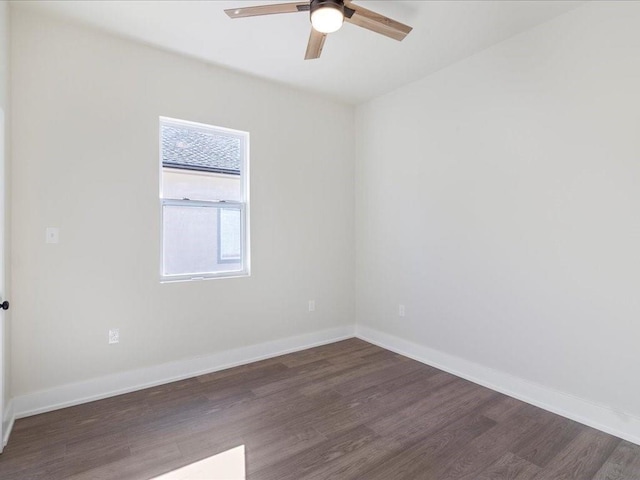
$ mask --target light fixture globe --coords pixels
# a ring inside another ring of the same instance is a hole
[[[344,2],[340,0],[312,0],[310,6],[310,13],[312,26],[317,31],[325,34],[332,33],[340,29],[344,20]]]

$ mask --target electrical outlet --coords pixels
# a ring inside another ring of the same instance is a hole
[[[51,244],[55,244],[59,243],[59,228],[57,227],[47,227],[45,233],[45,239],[46,243]]]
[[[119,329],[115,328],[117,329],[110,329],[109,332],[109,339],[108,343],[110,344],[114,344],[119,343]]]
[[[308,304],[308,308],[309,312],[311,312],[315,311],[315,300],[309,300]]]
[[[405,317],[405,306],[402,304],[401,303],[398,307],[398,313],[399,317]]]

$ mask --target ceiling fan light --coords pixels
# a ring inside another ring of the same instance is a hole
[[[340,29],[343,23],[344,18],[344,14],[340,4],[326,3],[311,11],[311,22],[314,29],[319,32],[327,34],[332,33]]]

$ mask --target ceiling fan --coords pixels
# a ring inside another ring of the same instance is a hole
[[[305,60],[316,59],[320,57],[327,34],[332,33],[340,29],[344,21],[400,41],[404,39],[411,31],[411,27],[359,6],[354,5],[350,0],[312,0],[230,9],[224,10],[231,19],[265,15],[302,12],[310,12],[310,16],[312,27],[306,53]]]

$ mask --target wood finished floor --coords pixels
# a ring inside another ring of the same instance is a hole
[[[245,445],[247,480],[353,479],[376,480],[410,479],[465,480],[605,480],[640,479],[640,447],[476,385],[446,373],[356,339],[352,339],[158,387],[18,420],[5,451],[0,457],[1,480],[54,479],[148,479],[241,445]]]

